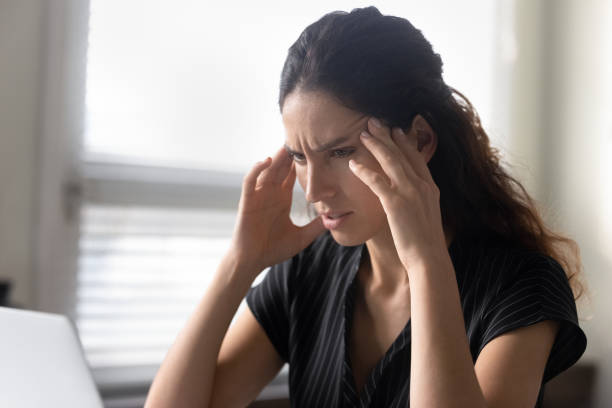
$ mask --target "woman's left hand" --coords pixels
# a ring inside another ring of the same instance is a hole
[[[429,257],[436,257],[448,250],[442,225],[439,200],[440,192],[432,177],[422,153],[418,151],[416,135],[404,133],[400,128],[390,129],[371,117],[368,122],[369,132],[363,131],[361,137],[362,142],[377,160],[382,171],[369,168],[354,160],[349,161],[349,165],[354,174],[370,188],[378,197],[385,211],[399,258],[408,272],[410,268],[423,262]]]

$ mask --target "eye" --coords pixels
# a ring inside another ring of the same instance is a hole
[[[346,157],[350,155],[354,152],[354,149],[335,149],[337,150],[333,150],[331,154],[334,157],[341,158]]]
[[[292,160],[293,160],[299,163],[300,162],[304,161],[303,155],[299,153],[290,152],[288,153]]]
[[[351,148],[346,148],[342,149],[337,149],[330,152],[330,156],[336,158],[344,158],[349,156],[353,153],[355,149]],[[288,152],[289,156],[297,163],[302,163],[306,161],[303,154],[295,152]]]

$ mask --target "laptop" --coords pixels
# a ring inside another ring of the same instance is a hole
[[[68,318],[62,315],[0,307],[0,407],[23,408],[57,407],[68,408],[102,408],[103,404],[86,361],[84,353],[75,328]]]

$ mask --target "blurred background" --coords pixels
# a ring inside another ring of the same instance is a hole
[[[170,344],[198,301],[230,239],[244,171],[282,146],[284,135],[277,100],[279,78],[286,51],[303,29],[328,11],[374,5],[384,14],[403,16],[420,28],[444,61],[444,80],[467,96],[479,112],[493,144],[500,150],[508,168],[536,199],[550,225],[579,242],[589,293],[578,302],[580,323],[588,338],[588,350],[561,386],[547,394],[551,407],[559,400],[578,406],[610,407],[612,402],[612,345],[612,29],[612,1],[602,0],[514,0],[342,1],[276,2],[121,0],[0,0],[0,304],[68,315],[76,325],[96,381],[108,407],[142,406],[146,391]],[[286,395],[286,369],[262,395],[262,399]],[[303,196],[296,187],[293,217],[297,224],[307,221]]]

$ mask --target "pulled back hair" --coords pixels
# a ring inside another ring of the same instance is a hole
[[[349,13],[337,11],[327,14],[306,28],[290,48],[282,70],[278,103],[281,111],[286,97],[294,91],[324,91],[350,109],[379,118],[389,126],[409,129],[415,116],[419,114],[425,118],[438,136],[438,146],[428,165],[433,178],[439,189],[442,221],[444,226],[455,233],[473,237],[493,237],[509,244],[546,254],[558,261],[565,270],[576,299],[582,295],[585,289],[580,279],[581,265],[579,249],[575,241],[553,231],[546,226],[533,200],[522,185],[502,168],[499,151],[493,148],[474,108],[465,96],[442,80],[442,60],[419,30],[406,19],[392,16],[384,16],[374,7],[353,10]]]

